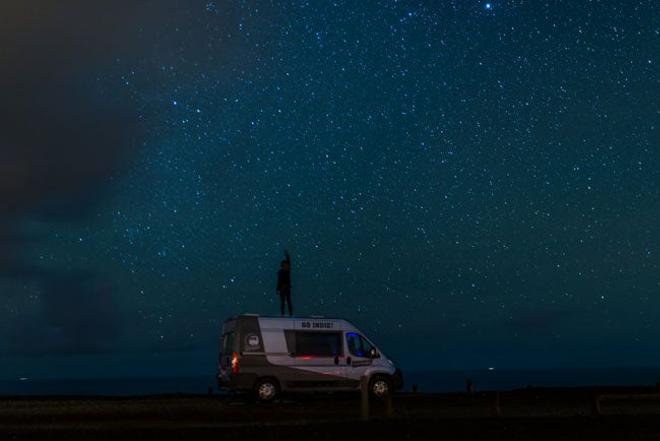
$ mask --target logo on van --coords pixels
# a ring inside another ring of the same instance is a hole
[[[258,335],[254,334],[248,334],[245,339],[246,346],[245,350],[250,351],[254,351],[259,349],[260,345],[260,339]]]
[[[335,326],[333,322],[312,322],[304,321],[302,322],[301,323],[301,327],[307,329],[331,329]]]

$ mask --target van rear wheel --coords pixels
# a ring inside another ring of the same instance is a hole
[[[269,378],[260,379],[256,384],[254,390],[257,399],[262,402],[270,402],[274,400],[279,394],[279,386],[276,380]]]
[[[391,394],[392,388],[392,384],[391,380],[386,377],[382,376],[377,376],[371,380],[369,389],[372,396],[376,398],[383,399],[387,398],[387,396]]]

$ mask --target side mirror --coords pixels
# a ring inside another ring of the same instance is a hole
[[[379,358],[380,356],[378,352],[375,348],[372,348],[369,354],[371,359]]]

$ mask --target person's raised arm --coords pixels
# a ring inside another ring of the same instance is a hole
[[[284,250],[285,258],[286,262],[290,265],[291,265],[291,261],[290,256],[288,250]]]

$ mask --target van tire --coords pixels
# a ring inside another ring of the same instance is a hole
[[[261,378],[255,383],[254,390],[254,394],[256,399],[260,402],[271,402],[279,395],[280,391],[279,384],[276,379],[268,377]]]
[[[372,378],[369,383],[369,392],[372,397],[379,399],[386,399],[392,392],[392,388],[393,382],[389,377],[382,375],[377,375]]]

